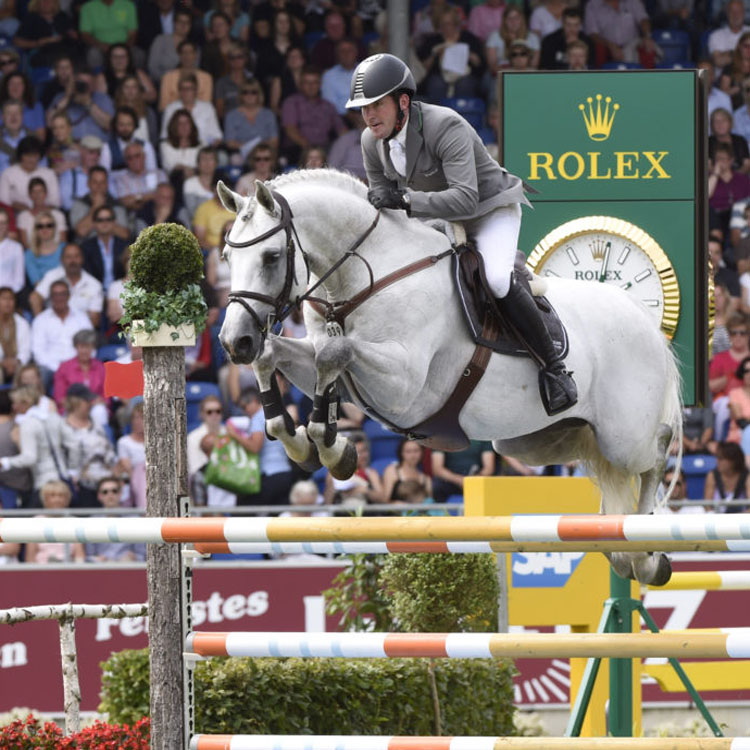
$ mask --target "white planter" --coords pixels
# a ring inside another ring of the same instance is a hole
[[[132,345],[137,346],[163,347],[184,346],[193,346],[196,341],[195,325],[191,323],[184,324],[178,327],[163,325],[156,331],[148,334],[143,328],[143,321],[135,320],[130,334]]]

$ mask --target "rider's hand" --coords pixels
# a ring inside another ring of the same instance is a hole
[[[377,209],[381,209],[385,208],[407,210],[409,206],[404,199],[405,191],[395,186],[392,186],[384,189],[374,190],[368,190],[368,201]]]

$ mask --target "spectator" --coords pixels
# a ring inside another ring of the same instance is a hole
[[[135,111],[137,118],[137,126],[133,135],[145,144],[158,141],[158,124],[156,115],[152,108],[145,101],[138,79],[133,76],[125,76],[119,87],[115,99],[116,108],[128,107]]]
[[[436,33],[439,28],[441,18],[444,12],[449,9],[455,7],[460,19],[464,22],[463,10],[459,7],[453,5],[446,0],[429,0],[428,4],[414,14],[412,39],[415,46],[419,46],[427,35]]]
[[[17,225],[21,242],[26,246],[30,246],[32,234],[37,217],[43,213],[52,215],[56,226],[54,239],[57,244],[66,240],[68,230],[65,215],[58,209],[51,207],[48,203],[48,193],[45,181],[40,177],[33,177],[28,184],[28,193],[31,204],[31,208],[21,211],[17,217]]]
[[[719,88],[730,96],[733,110],[743,105],[744,99],[742,88],[744,79],[750,75],[750,30],[741,35],[733,52],[731,62],[721,72],[719,83]]]
[[[79,563],[85,561],[85,549],[82,543],[76,542],[69,545],[64,542],[46,542],[30,543],[26,545],[25,556],[25,563],[47,564],[58,562],[75,562]],[[40,490],[41,504],[45,509],[59,511],[52,515],[64,515],[63,511],[69,507],[71,502],[71,490],[64,481],[54,480],[46,483]]]
[[[0,170],[5,171],[15,159],[17,148],[22,139],[29,135],[23,124],[23,107],[19,102],[7,101],[2,107],[2,128],[0,132]]]
[[[196,125],[189,111],[185,109],[178,109],[173,114],[167,129],[167,139],[160,143],[161,160],[162,165],[167,174],[181,186],[184,180],[194,175],[197,167],[197,160],[200,147],[200,142]]]
[[[357,63],[358,48],[356,42],[350,38],[343,38],[336,46],[336,54],[337,64],[325,71],[321,80],[321,94],[323,98],[331,103],[345,120],[350,121],[350,115],[359,116],[358,112],[352,112],[345,107],[346,103],[349,98],[351,79]]]
[[[62,421],[56,410],[51,411],[39,405],[39,393],[35,388],[25,386],[15,388],[9,393],[18,425],[18,437],[19,454],[0,458],[0,470],[5,471],[12,469],[27,469],[31,472],[33,489],[29,502],[30,507],[39,507],[40,503],[39,491],[47,482],[63,480],[68,478],[62,446]]]
[[[4,75],[0,82],[0,107],[9,101],[21,104],[23,111],[23,126],[28,133],[44,141],[46,135],[44,113],[41,104],[37,102],[34,90],[26,75],[19,71]]]
[[[164,32],[155,37],[149,48],[148,59],[148,71],[154,82],[160,82],[164,75],[178,67],[180,60],[178,50],[180,43],[188,39],[190,35],[192,23],[191,13],[185,8],[177,8],[173,14],[173,30],[169,32]]]
[[[238,181],[235,189],[239,193],[244,196],[250,195],[254,190],[254,184],[256,180],[263,182],[269,181],[275,177],[277,169],[275,154],[269,145],[265,143],[259,143],[250,151],[246,163],[246,167],[249,171],[242,175]]]
[[[730,349],[713,355],[709,364],[709,387],[713,401],[713,410],[715,414],[715,433],[718,439],[722,439],[726,435],[730,417],[728,395],[731,390],[742,385],[742,381],[737,376],[737,369],[739,365],[746,357],[750,356],[750,347],[748,343],[748,318],[743,314],[738,312],[731,315],[726,324],[730,339]]]
[[[203,398],[200,404],[199,413],[201,424],[190,432],[187,437],[187,452],[188,472],[191,477],[201,470],[208,462],[208,456],[201,448],[201,442],[206,435],[218,436],[224,434],[226,430],[222,423],[222,403],[216,396],[211,395]]]
[[[60,178],[65,172],[73,170],[80,166],[81,158],[77,143],[73,140],[72,125],[66,113],[62,113],[53,117],[50,123],[51,141],[47,149],[48,164]],[[64,207],[69,211],[70,205]]]
[[[15,509],[22,504],[28,506],[30,501],[29,494],[32,488],[31,475],[27,468],[0,471],[0,510]],[[18,447],[14,439],[16,428],[12,413],[11,401],[7,390],[1,390],[0,395],[0,457],[9,457],[18,455]],[[0,566],[10,561],[3,558],[14,553],[6,544],[0,544]]]
[[[680,469],[676,478],[674,476],[675,472],[673,468],[666,468],[659,491],[663,497],[674,481],[674,486],[667,505],[668,509],[676,513],[705,513],[705,509],[703,505],[687,505],[681,503],[688,500],[686,489],[686,482],[685,477],[681,469]]]
[[[21,211],[31,207],[32,203],[29,197],[29,184],[32,178],[39,177],[47,184],[49,205],[56,207],[60,207],[60,198],[58,180],[53,170],[39,165],[43,154],[43,147],[40,141],[32,136],[27,136],[20,141],[16,150],[17,163],[6,169],[0,175],[0,202],[12,206],[15,211]]]
[[[96,77],[93,90],[106,94],[113,100],[117,94],[117,90],[124,80],[129,77],[135,77],[139,84],[144,100],[147,104],[155,104],[158,97],[157,90],[147,73],[141,68],[136,68],[133,63],[131,51],[128,45],[120,43],[111,45],[107,51],[104,69]]]
[[[730,513],[747,512],[747,506],[725,506],[719,505],[719,501],[726,501],[746,499],[750,497],[750,475],[745,464],[745,456],[740,446],[735,442],[719,442],[716,452],[717,467],[706,475],[703,498],[714,501],[714,511]]]
[[[594,47],[588,36],[583,33],[583,18],[579,8],[570,7],[565,9],[562,14],[562,27],[544,38],[541,44],[541,53],[540,68],[547,70],[553,70],[568,69],[569,62],[567,58],[568,46],[575,41],[585,42],[587,51],[585,66],[592,67],[594,63]]]
[[[471,441],[471,445],[463,451],[448,453],[433,451],[432,456],[433,495],[436,502],[444,504],[449,496],[456,494],[463,495],[463,482],[466,476],[492,476],[495,471],[496,458],[490,442]]]
[[[356,432],[350,435],[357,451],[357,467],[351,479],[341,481],[333,479],[328,474],[327,479],[326,495],[330,498],[333,494],[333,502],[355,507],[367,504],[377,504],[386,502],[382,483],[379,475],[370,465],[370,448],[368,440],[363,433]]]
[[[65,89],[55,95],[47,111],[47,123],[55,116],[62,113],[66,113],[73,124],[73,139],[80,141],[85,135],[96,135],[104,141],[110,128],[114,107],[112,100],[106,94],[93,90],[93,76],[87,72],[78,72],[73,81],[66,84]],[[67,70],[65,63],[62,70]],[[93,0],[100,2],[104,0]],[[120,2],[124,0],[114,0]]]
[[[535,55],[533,51],[528,46],[525,40],[518,39],[512,42],[509,50],[510,70],[533,70],[532,61]]]
[[[309,66],[302,74],[301,93],[291,95],[282,104],[282,123],[286,140],[282,150],[290,163],[296,163],[302,150],[314,146],[326,147],[332,142],[331,134],[341,135],[347,129],[343,121],[331,104],[320,97],[321,78],[318,69]]]
[[[311,51],[311,63],[320,71],[324,71],[336,65],[336,45],[346,36],[346,22],[343,14],[336,9],[332,9],[326,15],[324,21],[324,35],[314,45]]]
[[[59,179],[62,206],[66,211],[71,211],[76,200],[86,200],[90,190],[89,177],[91,170],[98,168],[103,146],[101,139],[93,135],[87,135],[82,138],[78,152],[81,162],[76,166],[63,172]],[[108,184],[107,170],[104,170],[105,178]],[[71,213],[71,223],[74,225]]]
[[[727,327],[727,322],[729,317],[736,309],[733,301],[726,286],[722,282],[714,280],[714,304],[715,308],[714,321],[714,329],[711,349],[713,356],[730,348],[730,339]]]
[[[261,141],[267,143],[275,151],[278,147],[278,130],[276,119],[271,110],[264,107],[264,97],[260,84],[255,80],[242,85],[239,106],[228,113],[225,122],[225,132],[226,146],[231,149],[240,151],[245,155],[256,144]]]
[[[710,132],[708,143],[709,169],[711,168],[717,143],[723,143],[729,146],[732,154],[732,169],[743,174],[750,172],[750,152],[748,148],[748,142],[742,137],[731,132],[733,127],[733,120],[730,112],[722,108],[716,108],[710,116]]]
[[[327,514],[319,512],[313,512],[311,506],[315,506],[323,503],[323,499],[318,490],[317,484],[311,480],[296,481],[289,492],[289,504],[298,508],[298,510],[281,512],[278,517],[305,517],[326,516]]]
[[[445,11],[441,17],[438,33],[427,36],[419,47],[417,53],[426,71],[426,77],[421,86],[427,99],[436,104],[446,97],[474,97],[479,95],[481,81],[484,70],[484,62],[481,42],[468,31],[462,31],[458,15],[453,8]],[[465,59],[460,64],[456,62],[457,49],[465,53]],[[504,15],[504,24],[509,14],[510,8]],[[447,49],[451,49],[451,55],[446,55]]]
[[[0,348],[2,359],[0,359],[0,379],[4,382],[11,382],[20,366],[28,363],[31,356],[31,336],[29,323],[20,315],[16,311],[16,301],[14,291],[9,286],[1,286],[0,291]],[[0,245],[0,252],[2,252],[2,245]]]
[[[142,143],[146,160],[145,164],[148,170],[157,170],[157,163],[155,150],[148,139],[144,140],[136,135],[139,123],[139,116],[132,107],[124,105],[117,107],[113,120],[112,129],[108,139],[102,146],[99,164],[111,173],[127,168],[124,156],[126,146],[133,142]]]
[[[731,112],[733,109],[729,95],[719,89],[715,84],[715,70],[713,62],[709,58],[704,58],[697,63],[697,70],[704,70],[705,80],[705,88],[707,92],[707,110],[709,118],[714,110],[721,107]]]
[[[44,85],[40,98],[40,102],[45,110],[49,108],[53,100],[59,94],[66,93],[71,97],[74,91],[75,77],[75,70],[72,56],[68,54],[60,54],[55,60],[53,67],[53,78]]]
[[[9,232],[9,210],[0,207],[0,278],[4,287],[10,287],[15,294],[21,292],[25,285],[25,266],[24,251],[22,245],[8,236]]]
[[[737,201],[750,198],[750,179],[747,175],[734,171],[732,167],[733,153],[731,147],[724,143],[717,143],[714,150],[714,167],[708,178],[708,188],[709,204],[716,214],[724,233],[728,230],[732,205]]]
[[[742,359],[737,368],[735,375],[736,379],[740,381],[740,385],[729,390],[729,409],[731,417],[730,425],[726,440],[735,443],[739,443],[744,429],[750,422],[750,356]]]
[[[129,420],[130,432],[120,437],[117,443],[117,452],[118,462],[124,474],[131,476],[136,467],[145,465],[146,461],[145,452],[145,445],[143,401],[136,402],[130,411]]]
[[[179,83],[182,76],[188,73],[195,75],[198,84],[197,99],[208,102],[212,101],[213,87],[213,80],[211,75],[197,67],[198,59],[198,48],[195,42],[188,39],[178,43],[179,66],[163,75],[160,86],[159,110],[164,111],[168,105],[179,99]]]
[[[185,3],[185,7],[181,7],[182,4],[173,0],[154,0],[154,2],[143,2],[137,3],[138,28],[137,47],[141,50],[149,50],[158,35],[166,35],[172,32],[177,22],[179,12],[186,12],[192,24],[192,3]]]
[[[240,105],[240,90],[245,86],[255,82],[254,77],[247,67],[248,63],[248,50],[239,43],[233,42],[230,48],[228,56],[228,72],[216,82],[214,104],[219,118],[223,121],[228,113]]]
[[[52,283],[61,279],[66,281],[71,292],[70,305],[72,309],[85,314],[89,317],[93,328],[99,328],[104,301],[102,284],[95,278],[83,269],[84,256],[80,246],[70,243],[65,245],[61,255],[61,265],[47,272],[36,286],[29,299],[30,306],[35,316],[41,313],[50,295],[50,290]]]
[[[509,53],[511,43],[515,40],[524,40],[533,54],[531,62],[535,68],[537,64],[540,46],[538,38],[528,31],[525,18],[522,11],[518,7],[511,5],[505,11],[499,32],[493,32],[487,40],[485,48],[488,69],[490,74],[495,76],[498,70],[509,65]]]
[[[326,152],[324,148],[317,146],[311,146],[303,151],[300,160],[299,168],[306,169],[318,169],[326,167]]]
[[[207,201],[213,200],[216,183],[215,175],[218,164],[218,160],[215,149],[211,147],[204,147],[199,149],[197,157],[197,166],[196,173],[185,181],[183,185],[183,202],[192,219],[198,206]]]
[[[529,28],[531,32],[535,33],[541,41],[548,35],[562,29],[562,16],[566,6],[565,0],[543,0],[543,2],[536,6],[532,12],[529,21]]]
[[[432,480],[423,471],[422,464],[424,453],[422,446],[414,440],[402,439],[397,449],[397,461],[386,467],[383,476],[383,496],[386,502],[406,499],[400,491],[401,485],[407,481],[417,481],[424,489],[428,497],[432,495]]]
[[[299,47],[290,47],[286,54],[284,67],[270,80],[270,107],[277,116],[281,116],[281,105],[288,97],[299,92],[301,88],[302,73],[306,66],[306,58],[304,50]]]
[[[257,62],[255,70],[258,79],[267,91],[270,89],[272,79],[279,75],[285,65],[286,55],[290,49],[301,45],[301,41],[295,32],[292,16],[288,11],[281,9],[274,14],[272,21],[272,31],[269,39],[259,40],[257,46]]]
[[[52,213],[48,211],[42,211],[36,216],[32,231],[30,244],[25,253],[25,265],[26,275],[32,286],[38,284],[46,273],[60,265],[62,250],[65,243],[58,241],[56,236],[57,230],[55,219]]]
[[[128,244],[115,234],[115,212],[108,205],[101,205],[93,211],[94,230],[95,234],[84,242],[81,247],[84,254],[84,269],[102,283],[106,292],[114,279],[125,276],[125,270],[122,264],[121,256]]]
[[[622,61],[640,63],[643,67],[652,68],[661,56],[661,52],[651,37],[651,24],[641,0],[592,0],[585,7],[585,31],[598,47],[597,55],[601,54],[601,63],[610,60],[617,62]]]
[[[165,173],[160,169],[148,170],[145,161],[145,150],[142,143],[135,141],[127,145],[124,152],[126,168],[115,175],[113,181],[115,195],[123,206],[130,211],[137,212],[143,208],[146,203],[154,199],[156,188],[159,183],[168,181]]]
[[[223,134],[213,104],[197,99],[197,77],[190,72],[182,75],[179,85],[179,99],[169,104],[164,111],[162,123],[161,139],[167,138],[167,126],[174,112],[180,109],[185,109],[189,111],[196,125],[201,143],[205,145],[215,145],[223,139]]]
[[[713,438],[714,418],[712,408],[686,407],[683,411],[683,451],[687,454],[695,454],[716,453],[716,443]]]
[[[65,404],[65,400],[70,388],[74,383],[83,384],[98,398],[98,403],[93,408],[93,415],[96,422],[101,425],[107,424],[108,415],[104,402],[104,386],[105,372],[103,363],[95,358],[97,336],[94,330],[80,330],[73,337],[73,344],[75,351],[75,357],[62,363],[54,375],[53,397],[61,414]]]
[[[193,218],[193,230],[202,248],[207,251],[223,243],[223,229],[227,221],[234,221],[235,216],[223,206],[216,192],[216,183],[218,179],[214,176],[212,188],[212,198],[198,205]]]
[[[75,494],[73,504],[77,507],[97,507],[96,487],[101,479],[112,474],[117,462],[114,447],[107,436],[102,426],[92,419],[92,406],[98,397],[83,382],[75,382],[68,387],[64,401],[66,415],[63,424],[63,442],[70,476],[75,486]]]
[[[52,283],[50,293],[51,305],[34,319],[31,327],[32,351],[35,361],[39,367],[47,390],[52,381],[52,377],[61,363],[74,357],[76,353],[72,338],[78,331],[92,329],[88,316],[70,308],[69,303],[70,291],[66,281],[60,280]]]
[[[122,562],[145,561],[146,555],[146,545],[141,543],[117,542],[101,542],[99,543],[86,543],[85,547],[87,560],[95,562]],[[122,483],[119,478],[113,475],[103,477],[97,484],[96,491],[97,504],[104,508],[115,509],[122,507]]]
[[[35,68],[52,66],[61,54],[78,56],[77,33],[69,15],[61,10],[59,0],[31,0],[27,10],[13,40],[14,46],[26,52],[29,63]]]
[[[472,7],[468,19],[467,30],[480,40],[484,45],[491,33],[500,29],[505,8],[505,3],[501,0],[485,0],[485,1]]]
[[[710,262],[709,266],[714,278],[714,283],[721,283],[726,286],[734,302],[738,306],[741,293],[739,279],[738,275],[736,271],[727,267],[723,260],[722,245],[721,241],[713,237],[709,237],[708,244],[708,253]]]
[[[745,13],[743,0],[728,0],[725,6],[726,25],[712,31],[708,38],[708,50],[715,65],[720,69],[730,64],[734,50],[741,35],[745,32],[750,31],[750,27],[744,23]]]
[[[328,165],[339,170],[348,172],[366,182],[366,175],[361,148],[361,137],[365,124],[360,112],[350,111],[353,116],[355,127],[337,138],[334,142],[328,155]]]
[[[568,46],[566,52],[568,60],[568,70],[587,70],[589,66],[590,48],[586,43],[581,40],[573,40]]]
[[[190,216],[186,210],[177,203],[174,186],[168,182],[163,182],[157,186],[153,200],[145,204],[137,214],[136,219],[136,229],[137,233],[148,227],[160,223],[177,223],[189,228],[190,224]]]
[[[210,23],[206,31],[207,42],[203,47],[201,61],[201,66],[215,81],[228,73],[228,57],[233,41],[230,34],[232,21],[223,11],[215,11],[211,17]]]
[[[233,39],[246,44],[249,40],[250,20],[248,14],[241,10],[239,0],[214,0],[214,10],[209,10],[204,17],[204,27],[210,28],[213,15],[218,11],[224,13],[230,21],[230,34]]]
[[[58,412],[57,407],[53,399],[44,393],[45,389],[41,371],[35,362],[30,362],[17,369],[13,382],[14,388],[25,387],[29,387],[35,390],[37,394],[41,394],[38,399],[37,406],[44,411],[48,411],[57,414]]]
[[[112,211],[114,218],[112,233],[121,240],[127,239],[130,234],[126,209],[117,203],[109,191],[109,183],[107,170],[99,166],[92,166],[88,173],[87,184],[88,192],[74,201],[70,213],[70,221],[78,242],[81,243],[96,236],[94,216],[98,208],[107,207]]]
[[[124,291],[124,284],[130,280],[129,268],[130,260],[130,247],[126,247],[120,255],[120,263],[125,271],[125,275],[114,280],[107,290],[106,299],[106,319],[113,325],[119,322],[123,314],[123,310],[121,298]]]
[[[87,61],[90,68],[97,68],[102,66],[106,58],[106,54],[110,46],[119,43],[123,43],[132,48],[136,41],[138,25],[135,4],[130,0],[87,0],[80,9],[79,30],[81,39],[87,48]]]

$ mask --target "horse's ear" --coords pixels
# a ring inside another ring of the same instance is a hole
[[[220,179],[217,184],[217,190],[220,201],[227,210],[235,214],[239,212],[245,200],[239,194],[234,192]]]
[[[269,188],[264,183],[259,180],[255,180],[255,186],[256,190],[255,197],[259,205],[272,214],[276,214],[276,204]]]

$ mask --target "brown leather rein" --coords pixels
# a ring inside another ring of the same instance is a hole
[[[390,285],[413,274],[430,267],[454,252],[453,248],[411,263],[375,281],[369,262],[356,252],[378,224],[381,211],[377,212],[375,219],[347,250],[316,282],[312,287],[294,300],[290,299],[293,284],[297,281],[294,270],[294,261],[298,245],[306,266],[309,280],[310,275],[308,258],[300,242],[293,220],[293,214],[287,200],[279,192],[271,191],[273,197],[282,209],[279,223],[263,234],[244,242],[236,242],[229,239],[228,232],[224,242],[232,248],[246,248],[257,244],[283,230],[286,236],[286,268],[284,285],[276,296],[245,290],[231,291],[228,296],[228,304],[235,302],[241,304],[254,320],[263,338],[276,323],[284,320],[294,308],[300,308],[304,301],[308,301],[315,311],[326,319],[329,335],[343,335],[345,318],[373,295]],[[322,298],[311,296],[348,258],[357,257],[367,266],[371,283],[348,300],[330,302]],[[258,314],[248,303],[248,299],[270,305],[272,309],[264,324]]]

